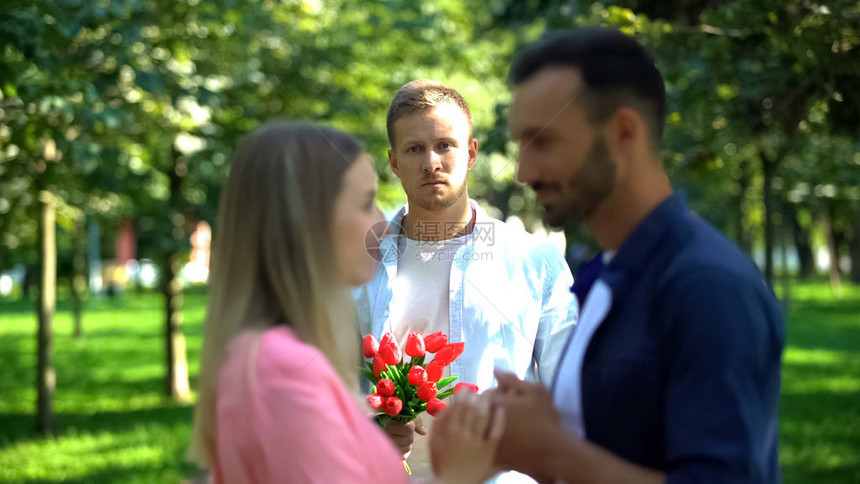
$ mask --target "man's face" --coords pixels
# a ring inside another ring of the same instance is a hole
[[[536,191],[539,203],[545,208],[544,220],[549,226],[560,227],[569,222],[579,222],[589,218],[604,199],[611,193],[615,185],[615,164],[611,158],[605,137],[600,129],[589,124],[584,109],[576,101],[582,82],[577,70],[573,68],[547,68],[537,73],[515,89],[509,122],[511,135],[520,146],[517,174],[518,181],[528,184]]]
[[[468,119],[463,111],[455,104],[442,104],[425,112],[405,115],[395,122],[394,131],[395,146],[389,152],[389,161],[394,172],[400,179],[410,204],[431,211],[442,211],[453,205],[467,194],[466,175],[477,159],[477,140],[472,138]]]

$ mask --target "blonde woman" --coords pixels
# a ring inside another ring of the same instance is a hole
[[[372,163],[357,141],[341,132],[316,126],[277,122],[258,127],[238,148],[222,195],[215,233],[197,406],[190,457],[218,483],[310,482],[314,483],[403,482],[407,480],[398,452],[370,418],[358,393],[359,352],[349,287],[369,281],[375,274],[375,260],[367,253],[365,238],[373,226],[384,220],[374,202],[377,182]],[[479,482],[488,475],[503,424],[501,413],[491,414],[488,401],[469,396],[440,415],[434,437],[434,457],[439,482]]]

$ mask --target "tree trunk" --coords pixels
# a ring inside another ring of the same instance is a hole
[[[55,385],[55,374],[51,363],[52,345],[52,320],[55,308],[57,255],[56,251],[55,202],[53,195],[46,190],[39,193],[41,209],[39,231],[40,258],[39,262],[41,275],[40,279],[37,352],[37,401],[36,424],[37,432],[46,436],[54,434],[54,419],[52,407],[52,398]]]
[[[831,231],[837,259],[835,261],[836,270],[839,272],[840,278],[844,278],[845,274],[841,266],[841,258],[843,246],[844,246],[847,239],[845,232],[837,228],[836,220],[837,216],[835,213],[831,213]]]
[[[837,290],[841,288],[841,274],[839,268],[839,256],[838,245],[833,228],[833,208],[828,206],[825,216],[825,233],[827,240],[828,249],[830,260],[829,274],[831,287]]]
[[[785,202],[785,213],[791,228],[793,241],[798,257],[798,275],[800,279],[808,279],[814,276],[815,271],[814,258],[811,243],[810,230],[802,226],[799,220],[797,207],[793,203]]]
[[[165,251],[161,264],[161,291],[165,299],[165,311],[166,387],[166,394],[176,400],[185,402],[191,400],[190,387],[188,377],[185,342],[181,327],[182,286],[178,277],[179,267],[178,249],[181,239],[185,234],[183,217],[180,212],[182,179],[187,172],[186,159],[174,148],[171,152],[171,168],[168,174],[169,178],[170,194],[169,199],[171,227],[169,249]]]
[[[69,284],[71,308],[73,324],[73,338],[80,338],[82,335],[82,296],[77,275],[73,274],[69,279]]]
[[[83,223],[79,223],[77,227],[77,232],[73,242],[73,269],[70,281],[70,292],[72,309],[73,325],[73,338],[79,338],[82,334],[82,323],[83,299],[86,288],[86,278],[85,274],[86,264],[86,246],[84,242],[86,239],[86,228]]]
[[[179,267],[178,258],[175,252],[165,255],[161,265],[162,280],[160,286],[165,303],[165,342],[166,368],[165,391],[167,396],[182,402],[190,401],[191,397],[187,366],[185,340],[181,329],[182,319],[181,311],[182,299],[181,282],[178,277]]]
[[[88,253],[89,265],[89,283],[90,295],[97,296],[102,293],[103,284],[101,270],[101,251],[100,240],[101,236],[100,225],[97,219],[93,218],[89,218],[87,226]]]
[[[854,214],[854,221],[852,229],[852,237],[850,245],[851,274],[850,272],[851,281],[860,285],[860,214]]]
[[[782,299],[783,309],[786,316],[790,313],[791,305],[791,282],[788,267],[788,249],[791,245],[792,230],[788,223],[783,223],[780,230],[781,254],[781,263],[782,269],[781,273]],[[783,201],[783,220],[788,215],[785,208],[789,203]]]
[[[774,224],[775,204],[775,199],[772,185],[776,167],[776,161],[768,158],[763,151],[760,153],[763,175],[764,226],[765,258],[764,277],[768,284],[773,288],[773,254],[775,239],[775,228]]]
[[[38,265],[34,266],[28,264],[25,265],[25,269],[22,287],[22,299],[26,301],[30,301],[31,291],[33,285],[38,283],[38,274],[39,269]]]
[[[738,182],[738,188],[739,192],[736,201],[737,212],[736,225],[737,240],[738,244],[747,255],[752,256],[752,242],[750,234],[746,226],[746,215],[743,208],[746,197],[750,184],[749,162],[745,160],[741,160],[740,164],[741,170],[741,176]]]

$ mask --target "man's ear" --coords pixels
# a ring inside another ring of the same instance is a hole
[[[477,160],[478,154],[478,141],[476,138],[472,138],[469,143],[469,158],[467,166],[467,170],[471,170],[475,164]]]
[[[636,149],[637,144],[640,142],[642,137],[647,137],[647,128],[644,121],[636,110],[626,107],[622,107],[611,117],[606,127],[606,139],[610,156],[620,165],[631,158]],[[618,165],[617,169],[624,170],[624,167]]]
[[[631,108],[622,108],[616,113],[618,117],[617,121],[618,125],[616,129],[617,141],[622,149],[631,149],[642,137],[647,138],[648,134],[646,124],[639,112]]]
[[[393,149],[389,149],[387,153],[388,153],[388,157],[391,168],[395,175],[399,176],[399,166],[398,161]]]

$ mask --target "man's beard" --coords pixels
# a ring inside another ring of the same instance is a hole
[[[419,194],[414,197],[408,197],[411,204],[414,204],[424,210],[429,211],[441,211],[450,207],[463,197],[466,191],[467,185],[465,179],[457,192],[442,198],[433,198],[422,196]]]
[[[601,203],[607,198],[614,188],[616,166],[610,159],[609,151],[605,138],[601,136],[592,142],[583,165],[572,177],[562,183],[560,190],[560,200],[556,203],[546,207],[543,219],[548,226],[558,228],[562,227],[566,224],[578,224],[591,215]]]

